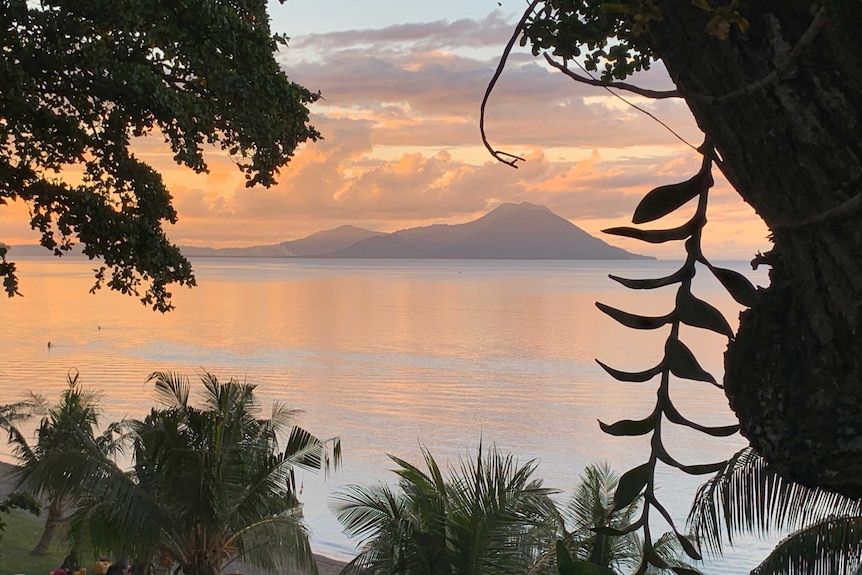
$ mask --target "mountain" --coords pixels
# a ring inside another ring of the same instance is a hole
[[[342,250],[368,238],[385,235],[380,232],[373,231],[349,225],[343,225],[334,229],[318,232],[297,240],[283,242],[277,245],[288,256],[300,256],[309,257],[328,254]]]
[[[335,229],[320,231],[300,239],[282,242],[275,245],[265,245],[240,248],[217,248],[185,246],[181,248],[184,255],[194,257],[259,257],[272,258],[295,257],[311,257],[324,255],[341,250],[369,237],[383,235],[381,233],[349,225],[342,225]]]
[[[431,253],[416,246],[396,233],[390,234],[373,236],[358,242],[346,248],[320,257],[335,258],[379,258],[402,259],[420,259],[432,257]]]
[[[405,229],[390,233],[383,233],[348,225],[315,233],[303,238],[277,244],[235,248],[180,247],[186,256],[255,257],[283,258],[287,257],[441,259],[655,259],[648,256],[641,256],[610,245],[584,231],[569,221],[553,213],[546,207],[523,202],[519,204],[509,203],[503,204],[481,217],[468,223],[454,225],[442,224]],[[26,246],[10,246],[10,255],[29,255],[32,249],[40,255],[51,255],[48,250]]]
[[[517,204],[504,204],[481,218],[466,225],[475,228],[471,233],[435,251],[434,257],[456,259],[644,259],[644,256],[629,253],[592,236],[567,220],[551,212],[548,208],[527,203]]]
[[[474,221],[456,225],[436,225],[405,229],[389,234],[366,238],[346,248],[320,256],[338,258],[397,258],[412,259],[429,258],[452,259],[653,259],[624,251],[590,235],[575,225],[544,207],[525,202],[520,204],[508,203],[500,206]]]

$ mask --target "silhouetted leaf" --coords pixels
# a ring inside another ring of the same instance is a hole
[[[636,500],[645,487],[651,475],[652,468],[649,462],[628,471],[620,477],[613,501],[611,513],[618,510],[626,507]]]
[[[657,187],[649,192],[641,201],[635,210],[632,220],[636,225],[656,220],[672,212],[697,196],[702,192],[710,188],[714,183],[711,172],[711,161],[705,157],[699,172],[690,179],[680,183]]]
[[[671,569],[675,574],[680,575],[703,575],[699,571],[692,569],[684,567],[671,567]]]
[[[614,436],[639,436],[644,435],[655,429],[655,425],[657,419],[655,413],[647,418],[642,420],[621,420],[609,425],[599,421],[600,427],[604,433]]]
[[[647,561],[650,564],[661,569],[669,569],[670,565],[659,555],[651,545],[644,545],[644,557]]]
[[[662,402],[662,408],[665,415],[670,422],[688,427],[708,435],[715,437],[726,437],[734,434],[739,431],[739,424],[724,426],[705,426],[694,422],[684,417],[671,402]]]
[[[672,318],[670,314],[659,317],[641,316],[625,312],[598,302],[595,303],[597,308],[623,325],[630,328],[648,330],[660,328],[670,322]]]
[[[666,360],[672,373],[678,377],[691,380],[708,382],[718,386],[715,378],[701,367],[692,353],[683,343],[676,339],[668,339],[665,348]]]
[[[592,527],[591,530],[599,534],[609,536],[621,536],[636,531],[641,527],[642,523],[639,521],[620,529],[615,528],[608,526],[600,526]]]
[[[717,309],[708,303],[693,296],[690,291],[681,289],[678,293],[676,303],[677,317],[684,323],[691,326],[708,329],[732,339],[735,334],[727,321]]]
[[[612,368],[598,360],[596,361],[610,376],[619,381],[640,383],[648,381],[660,373],[664,366],[664,361],[655,367],[641,372],[625,372]]]
[[[676,228],[655,230],[645,230],[629,227],[615,227],[602,230],[603,233],[632,238],[655,244],[670,241],[683,240],[691,236],[696,227],[693,223],[694,219]]]
[[[689,465],[681,465],[677,468],[690,475],[702,475],[715,473],[725,467],[727,463],[727,460],[709,464]]]
[[[735,271],[723,268],[714,267],[710,265],[709,268],[715,276],[735,300],[742,305],[749,307],[753,306],[757,300],[757,293],[756,289],[750,281],[743,275]]]
[[[686,276],[688,272],[687,268],[683,267],[672,274],[672,275],[656,279],[632,279],[611,275],[607,276],[611,279],[630,289],[654,289],[681,282]]]

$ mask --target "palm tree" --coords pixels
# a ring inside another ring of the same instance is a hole
[[[805,487],[782,478],[759,454],[749,447],[737,453],[724,468],[699,488],[689,515],[689,529],[707,550],[720,555],[724,539],[732,545],[734,536],[745,533],[763,535],[792,531],[751,574],[756,575],[857,575],[862,567],[862,500],[852,499],[822,490]]]
[[[623,530],[630,525],[642,502],[642,496],[638,497],[629,505],[613,512],[613,498],[620,477],[604,460],[588,465],[581,475],[572,497],[561,513],[565,521],[558,536],[560,544],[546,558],[559,561],[558,554],[563,553],[575,564],[581,564],[581,569],[588,569],[584,564],[601,567],[601,571],[590,567],[588,573],[630,573],[637,569],[643,556],[642,541],[636,532],[619,535],[610,534]],[[693,567],[680,559],[684,552],[675,534],[668,532],[653,543],[654,550],[671,567],[698,573]],[[660,569],[650,566],[646,573],[661,573]]]
[[[75,508],[70,521],[70,536],[76,546],[121,552],[167,565],[178,565],[186,575],[214,575],[238,559],[266,569],[313,568],[313,561],[297,495],[294,467],[319,470],[340,462],[340,440],[321,441],[303,429],[289,424],[296,413],[276,402],[269,417],[262,418],[254,394],[255,386],[233,380],[223,383],[207,372],[200,377],[204,387],[200,407],[189,403],[189,381],[182,375],[157,372],[150,377],[162,404],[141,421],[128,422],[128,435],[133,445],[134,467],[126,473],[102,450],[93,447],[86,457],[56,456],[29,476],[34,483],[50,482],[53,471],[64,468],[68,477],[80,486],[74,495]]]
[[[398,492],[384,484],[370,487],[353,485],[333,496],[333,510],[349,536],[361,538],[362,551],[343,569],[342,574],[467,575],[525,573],[537,560],[554,534],[559,517],[550,495],[555,491],[542,487],[542,481],[532,478],[536,462],[518,466],[512,455],[503,455],[493,446],[484,457],[481,443],[476,459],[463,459],[444,476],[437,462],[426,448],[422,448],[427,471],[394,456],[389,456],[398,465],[399,487]]]
[[[98,427],[100,412],[98,405],[99,396],[91,390],[85,389],[79,380],[79,373],[67,374],[67,387],[61,395],[59,402],[46,411],[44,398],[33,394],[26,400],[0,408],[0,426],[9,433],[9,441],[20,464],[19,476],[23,476],[46,459],[62,451],[80,453],[86,451],[86,445],[93,443],[107,450],[116,427],[111,425],[98,440],[94,435]],[[31,553],[35,555],[42,555],[46,553],[63,518],[66,504],[75,486],[64,480],[61,474],[55,480],[35,489],[34,494],[47,500],[47,514],[42,535]],[[32,447],[20,430],[20,424],[44,413],[36,433],[36,443]],[[28,487],[22,482],[18,487]]]

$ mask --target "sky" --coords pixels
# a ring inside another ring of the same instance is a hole
[[[495,161],[482,146],[478,124],[480,101],[524,5],[510,0],[436,0],[430,3],[405,0],[290,0],[269,3],[273,30],[290,36],[289,46],[276,56],[290,79],[322,93],[323,99],[312,106],[312,124],[322,132],[324,140],[303,145],[272,188],[245,189],[243,177],[224,154],[208,151],[209,174],[196,175],[171,163],[171,154],[156,137],[137,143],[135,153],[161,171],[173,195],[180,222],[166,231],[177,244],[220,247],[274,244],[347,223],[384,232],[420,225],[469,222],[504,202],[540,203],[594,235],[607,226],[626,225],[641,196],[654,187],[688,179],[701,164],[697,154],[653,120],[599,89],[574,83],[523,49],[514,52],[487,108],[487,132],[493,147],[526,158],[517,170]],[[724,181],[719,181],[710,199],[709,224],[704,235],[705,251],[716,259],[750,259],[755,252],[769,249],[766,226]],[[648,101],[634,96],[631,100],[649,110],[696,147],[703,139],[684,103],[670,100]],[[7,243],[33,243],[36,234],[27,230],[26,206],[0,209],[0,228]],[[681,245],[646,246],[635,241],[604,237],[611,244],[664,258],[683,258]],[[634,79],[641,85],[657,88],[672,86],[660,65]]]

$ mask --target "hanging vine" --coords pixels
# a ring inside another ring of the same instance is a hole
[[[631,279],[610,275],[611,279],[630,289],[654,289],[679,283],[674,309],[664,316],[641,316],[598,303],[600,310],[626,327],[641,330],[653,330],[670,325],[670,331],[664,345],[664,356],[656,366],[639,372],[623,372],[598,361],[599,365],[613,378],[622,382],[641,383],[659,378],[656,402],[652,412],[640,420],[623,420],[610,424],[600,423],[603,432],[616,436],[651,436],[649,460],[623,474],[614,497],[613,509],[622,509],[643,494],[644,502],[640,517],[626,528],[619,530],[605,530],[607,535],[621,535],[642,529],[644,537],[643,557],[636,574],[644,574],[650,565],[684,575],[696,573],[690,569],[668,565],[654,550],[650,530],[650,516],[656,512],[668,523],[688,556],[696,560],[702,559],[698,546],[678,530],[666,508],[656,494],[656,467],[659,462],[692,475],[703,475],[717,472],[725,466],[726,461],[697,464],[682,463],[669,454],[664,444],[664,435],[670,424],[686,427],[714,437],[727,437],[739,431],[739,425],[711,427],[689,420],[674,404],[670,391],[671,377],[722,387],[711,374],[704,369],[680,337],[680,327],[684,325],[709,330],[732,339],[735,335],[728,322],[715,307],[693,295],[691,287],[697,264],[704,264],[739,304],[751,307],[757,296],[754,286],[738,272],[712,265],[704,255],[701,246],[702,231],[707,221],[706,213],[709,190],[714,184],[712,173],[715,153],[707,140],[698,150],[703,156],[701,168],[693,177],[683,182],[654,188],[639,202],[632,219],[633,224],[644,224],[661,219],[697,197],[695,214],[685,223],[672,229],[645,229],[633,227],[610,228],[603,232],[655,244],[671,241],[684,241],[686,259],[679,269],[667,277],[651,279]]]

